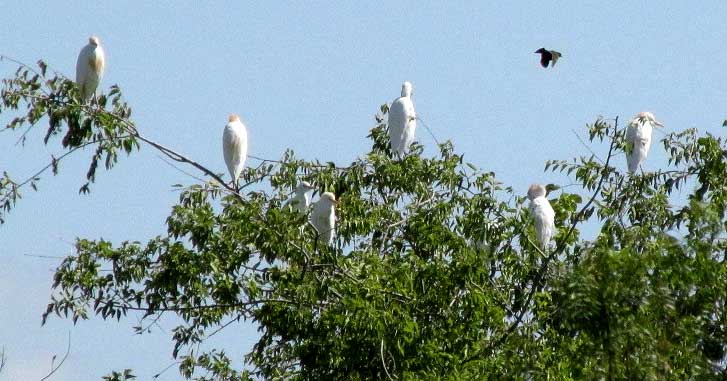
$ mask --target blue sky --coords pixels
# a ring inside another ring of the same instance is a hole
[[[727,115],[725,79],[727,29],[724,25],[727,2],[491,2],[339,2],[219,2],[201,7],[192,2],[38,2],[5,3],[0,14],[0,53],[31,63],[42,57],[57,71],[72,77],[78,52],[92,33],[99,36],[107,54],[107,69],[101,87],[119,84],[134,111],[132,115],[142,133],[188,155],[219,172],[226,172],[219,144],[228,113],[237,112],[248,125],[251,155],[276,159],[288,147],[304,158],[347,163],[368,149],[367,135],[379,106],[396,98],[405,79],[413,83],[416,109],[439,140],[451,139],[466,159],[524,193],[529,183],[563,181],[543,171],[545,160],[588,154],[574,134],[599,115],[624,119],[648,109],[672,131],[690,127],[721,134],[719,127]],[[94,380],[113,369],[134,368],[141,380],[147,380],[172,363],[170,333],[173,321],[163,321],[152,335],[134,336],[131,327],[137,320],[133,316],[116,323],[94,319],[74,325],[57,317],[41,328],[39,319],[49,299],[52,272],[60,259],[37,257],[70,255],[75,237],[113,240],[144,240],[164,231],[164,220],[178,196],[169,185],[193,181],[161,161],[150,148],[126,158],[110,173],[100,173],[90,195],[78,195],[90,150],[61,164],[61,177],[43,179],[38,193],[28,193],[0,229],[0,346],[4,345],[9,362],[0,380],[38,380],[49,371],[53,354],[63,355],[71,331],[71,355],[52,380]],[[60,152],[58,141],[42,147],[43,126],[32,133],[26,147],[15,147],[16,135],[0,131],[0,168],[20,178],[43,166],[52,153]],[[231,327],[214,340],[238,356],[250,349],[256,335],[253,325]],[[541,69],[534,51],[542,46],[564,53],[554,69]],[[645,168],[655,169],[666,164],[660,143],[655,143]],[[434,140],[420,127],[417,136],[431,154]],[[16,69],[10,62],[0,62],[0,74],[8,76]],[[178,380],[178,373],[172,368],[158,380]],[[11,115],[0,115],[0,122],[7,123]]]

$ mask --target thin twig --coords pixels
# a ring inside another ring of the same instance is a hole
[[[28,124],[28,125],[25,130],[17,140],[14,146],[18,146],[22,141],[22,143],[24,146],[25,138],[31,129],[31,128],[35,126],[35,124]]]
[[[285,164],[285,161],[264,158],[253,155],[248,154],[247,157],[251,159],[257,160],[263,163],[268,162],[281,164]],[[313,164],[308,164],[309,167],[316,168],[327,168],[327,169],[331,168],[342,171],[348,170],[354,165],[347,167],[343,167],[335,166],[335,162],[333,167],[327,165]]]
[[[61,367],[67,358],[70,352],[71,342],[71,334],[69,330],[68,335],[68,343],[66,352],[60,362],[54,368],[52,364],[52,370],[44,377],[39,381],[42,381],[46,380],[49,378]]]
[[[604,164],[604,161],[587,145],[577,132],[573,129],[570,129],[577,138],[582,145],[602,164]]]
[[[174,161],[185,163],[191,165],[215,180],[228,191],[242,200],[242,196],[237,191],[234,186],[228,184],[220,177],[218,175],[199,163],[175,151],[137,133],[136,131],[135,137],[145,142],[155,148]]]
[[[181,173],[190,177],[204,184],[207,183],[205,180],[182,169],[175,165],[171,162],[167,160],[163,157],[159,155],[157,155],[158,158],[167,164]]]
[[[92,141],[87,142],[79,146],[75,147],[71,149],[67,152],[57,158],[55,158],[48,164],[20,183],[16,183],[16,188],[18,189],[30,182],[34,179],[42,174],[50,168],[59,163],[63,159],[78,150],[90,145],[102,142],[109,139],[103,138],[105,139],[96,139]],[[130,136],[120,136],[119,139],[126,138]]]
[[[205,337],[208,339],[215,335],[234,322],[239,322],[240,318],[244,317],[243,316],[242,314],[238,314],[237,317],[231,319],[231,320],[224,324],[219,327],[211,333]]]
[[[393,380],[393,379],[389,373],[385,362],[384,355],[384,341],[382,337],[381,341],[380,350],[380,355],[383,367],[386,374],[389,380]]]
[[[64,259],[67,257],[65,256],[56,256],[42,255],[24,254],[23,254],[24,256],[31,257],[41,258],[48,259]]]
[[[159,319],[160,320],[164,313],[164,310],[156,314],[155,314],[155,315],[152,321],[144,327],[142,323],[148,315],[146,315],[140,319],[138,320],[139,326],[139,332],[137,333],[141,334],[145,331],[148,331],[151,327],[151,326],[155,325],[161,329],[163,332],[163,328],[158,324]]]
[[[8,56],[0,54],[0,61],[2,61],[6,60],[14,63],[29,70],[40,77],[41,77],[45,78],[32,67],[18,60]]]
[[[169,365],[153,376],[154,379],[158,378],[160,376],[173,366],[181,363],[181,361],[175,361]]]
[[[416,119],[420,121],[421,123],[425,128],[429,134],[433,139],[437,145],[438,147],[440,144],[438,140],[433,133],[427,124],[421,117],[417,112]]]

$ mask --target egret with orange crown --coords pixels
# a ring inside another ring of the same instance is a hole
[[[237,181],[244,167],[248,150],[248,139],[245,125],[242,123],[238,115],[232,114],[228,117],[228,122],[224,129],[223,136],[223,149],[224,159],[231,177],[233,186],[237,188]]]
[[[79,88],[81,99],[85,102],[95,95],[95,92],[103,76],[105,68],[105,54],[97,36],[91,36],[87,45],[83,47],[78,56],[76,68],[76,82]]]

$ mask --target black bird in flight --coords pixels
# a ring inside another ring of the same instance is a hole
[[[547,68],[550,61],[552,61],[551,67],[555,66],[556,63],[559,58],[562,57],[561,53],[553,50],[546,50],[545,48],[541,48],[534,52],[541,54],[540,64],[545,68]]]

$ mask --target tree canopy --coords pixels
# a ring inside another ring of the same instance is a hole
[[[184,186],[166,221],[167,230],[146,242],[128,241],[116,244],[91,237],[76,239],[75,253],[63,259],[54,276],[54,291],[43,320],[58,316],[78,321],[94,316],[112,321],[136,313],[148,322],[166,313],[179,317],[171,347],[183,378],[201,380],[299,380],[558,379],[724,380],[726,376],[725,349],[726,248],[727,152],[721,138],[692,129],[665,134],[660,143],[669,155],[669,166],[654,172],[626,173],[621,155],[629,150],[623,120],[598,118],[586,127],[590,141],[608,146],[608,153],[546,162],[545,170],[566,173],[577,186],[564,188],[549,183],[549,199],[556,213],[554,244],[542,250],[537,244],[523,192],[500,183],[493,173],[466,162],[450,142],[441,143],[435,156],[425,158],[418,143],[402,160],[391,154],[386,129],[387,105],[381,106],[370,133],[371,149],[346,166],[299,158],[291,151],[243,171],[240,192],[213,171],[140,133],[117,85],[90,102],[82,102],[75,83],[57,74],[50,74],[44,61],[33,67],[19,63],[15,76],[3,80],[1,112],[15,117],[5,128],[23,135],[30,129],[48,127],[43,144],[63,146],[65,152],[32,177],[18,180],[6,171],[0,181],[1,219],[10,211],[27,187],[33,188],[47,171],[58,175],[60,161],[85,146],[95,150],[80,191],[90,192],[99,164],[110,170],[120,157],[145,146],[197,171],[202,180]],[[336,238],[333,247],[320,244],[306,217],[284,206],[296,184],[304,180],[338,197]],[[196,350],[210,335],[230,329],[240,320],[253,321],[259,328],[260,338],[244,359],[230,358],[223,348]],[[134,377],[130,370],[112,372],[106,380]],[[580,232],[588,225],[596,232],[591,239]]]

